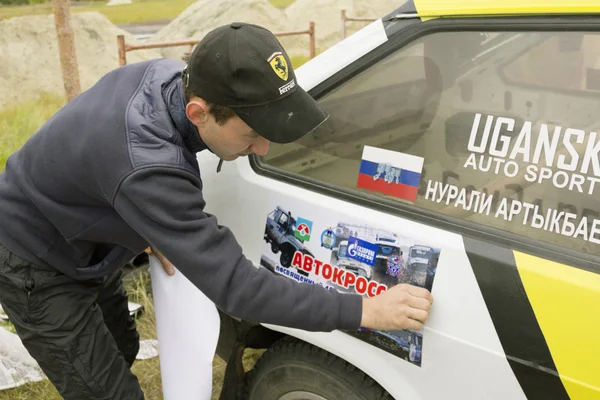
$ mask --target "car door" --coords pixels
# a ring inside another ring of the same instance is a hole
[[[212,172],[217,162],[211,154],[200,154],[208,211],[219,216],[219,222],[231,228],[254,264],[306,284],[315,284],[372,297],[401,282],[430,287],[436,302],[424,330],[380,332],[362,329],[356,332],[311,333],[273,326],[269,328],[292,335],[322,348],[365,371],[396,399],[600,399],[600,266],[600,224],[596,182],[600,177],[598,125],[600,53],[600,18],[551,19],[540,17],[515,21],[499,18],[450,19],[425,22],[409,18],[378,20],[297,70],[300,85],[310,90],[332,117],[320,129],[290,145],[272,145],[268,155],[226,163],[219,175]],[[278,207],[291,213],[305,227],[301,235],[307,252],[295,251],[290,266],[282,266],[263,234],[267,215]],[[332,252],[332,235],[336,244],[347,240],[346,257],[374,268],[369,280],[337,265]],[[432,249],[432,267],[413,267],[407,261],[411,247]],[[383,257],[378,244],[383,239],[396,244],[403,256]]]

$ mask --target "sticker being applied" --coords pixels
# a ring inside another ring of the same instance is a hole
[[[416,201],[424,160],[423,158],[403,153],[367,146],[365,146],[363,152],[357,183],[357,187],[378,192],[411,201]]]
[[[376,296],[401,283],[408,283],[431,290],[441,251],[439,247],[430,245],[428,238],[423,242],[411,232],[393,231],[372,225],[364,221],[347,221],[344,216],[307,206],[303,202],[283,207],[274,203],[266,220],[260,264],[265,269],[301,283],[318,285],[340,292],[358,294],[366,298]],[[419,366],[421,362],[423,331],[406,330],[382,331],[364,328],[346,333]],[[320,235],[320,240],[309,240],[312,233]],[[298,213],[305,218],[297,217]]]

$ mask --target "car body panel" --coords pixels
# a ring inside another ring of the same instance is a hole
[[[369,375],[397,400],[438,398],[459,399],[600,399],[600,272],[597,258],[583,253],[586,249],[565,249],[503,232],[503,226],[487,227],[467,220],[466,214],[446,203],[433,211],[402,204],[394,204],[330,186],[316,175],[305,174],[306,166],[321,168],[332,176],[341,176],[352,167],[349,160],[352,148],[360,144],[359,137],[356,142],[341,142],[336,163],[329,154],[314,152],[303,158],[290,158],[284,172],[241,159],[224,164],[221,173],[214,172],[218,160],[210,153],[199,153],[207,209],[236,234],[247,256],[259,269],[269,251],[264,241],[265,219],[277,206],[309,219],[323,230],[313,229],[312,239],[304,244],[315,258],[332,249],[332,261],[343,237],[317,246],[313,242],[318,236],[333,238],[336,224],[340,221],[352,226],[368,226],[406,234],[413,242],[403,242],[404,264],[411,265],[410,247],[419,245],[436,248],[437,263],[433,269],[429,263],[424,267],[436,302],[422,334],[422,346],[410,345],[404,335],[386,332],[381,336],[396,342],[406,353],[408,359],[346,332],[317,333],[264,324],[267,328],[293,336],[319,347],[349,362]],[[297,70],[298,83],[305,89],[321,93],[379,60],[388,45],[389,36],[405,30],[417,39],[418,24],[433,26],[437,21],[422,22],[432,16],[489,16],[516,13],[521,16],[552,14],[563,16],[600,11],[600,6],[586,1],[567,3],[534,1],[530,3],[478,1],[455,3],[416,0],[407,2],[397,10],[376,21],[327,50]],[[499,79],[484,79],[482,72],[506,61],[504,55],[536,45],[536,37],[520,38],[500,33],[489,41],[489,51],[478,59],[477,65],[463,71],[459,79],[475,76],[475,84],[502,87]],[[443,132],[450,117],[461,112],[474,112],[484,99],[475,97],[470,109],[460,102],[431,122],[430,130]],[[351,113],[369,104],[375,107],[388,107],[390,103],[371,96],[358,97],[355,103],[327,103],[331,110]],[[580,98],[566,90],[563,103],[528,109],[530,119],[550,119],[562,107]],[[454,160],[443,151],[432,151],[427,157],[443,167],[444,176],[430,176],[426,179],[456,179]],[[592,110],[597,108],[591,97],[571,112],[584,129],[597,126]],[[516,103],[544,101],[536,88],[514,85],[512,96]],[[386,81],[376,83],[379,89],[408,93],[425,82],[412,82],[408,81],[394,88],[386,87]],[[421,107],[418,98],[407,96],[394,103],[413,102],[415,108]],[[436,137],[425,142],[427,149],[437,149],[441,145]],[[490,102],[501,113],[506,103],[498,99]],[[499,183],[483,175],[484,184],[491,189]],[[287,269],[298,277],[303,272],[293,265]],[[382,132],[381,143],[385,143],[387,132]],[[405,18],[393,19],[403,13]]]
[[[499,398],[525,399],[506,359],[470,265],[461,236],[396,217],[392,218],[386,213],[360,207],[361,221],[387,226],[404,226],[426,238],[435,238],[435,243],[443,243],[440,265],[434,281],[436,305],[426,326],[423,339],[424,344],[422,366],[418,367],[339,331],[328,333],[309,332],[266,324],[268,328],[294,336],[324,349],[348,361],[376,379],[396,399],[425,399],[445,395],[459,396],[465,390],[461,379],[468,379],[472,385],[469,389],[474,398],[490,398],[492,392]],[[219,222],[232,230],[242,245],[246,256],[258,266],[261,258],[265,218],[272,210],[270,203],[276,198],[289,209],[309,210],[319,208],[342,215],[357,215],[356,205],[328,197],[256,174],[245,158],[224,164],[219,174],[212,173],[218,161],[214,155],[204,152],[198,157],[205,187],[206,210],[219,217]],[[458,296],[451,283],[455,278],[463,282]],[[498,379],[491,386],[487,379],[488,374],[506,379]],[[452,267],[442,268],[444,256]],[[458,374],[448,377],[450,369]],[[255,195],[246,196],[250,191]]]

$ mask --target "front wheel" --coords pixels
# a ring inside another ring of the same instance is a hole
[[[285,268],[289,268],[291,266],[294,254],[293,252],[288,249],[286,249],[281,251],[280,260],[281,265]]]
[[[271,251],[275,254],[277,254],[279,252],[279,248],[275,242],[272,242],[271,245]]]
[[[371,378],[347,362],[319,348],[291,337],[286,337],[275,344],[264,353],[257,362],[255,366],[247,375],[245,400],[388,400],[392,400],[391,396]]]

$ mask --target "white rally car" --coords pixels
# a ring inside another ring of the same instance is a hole
[[[405,257],[412,246],[426,246],[435,257],[434,276],[427,278],[427,265],[413,275],[415,284],[431,286],[435,304],[423,331],[314,333],[242,321],[222,313],[219,353],[229,364],[226,382],[243,385],[249,400],[340,399],[455,400],[600,399],[600,184],[600,130],[600,3],[596,0],[471,0],[457,1],[413,0],[390,7],[390,12],[297,69],[297,80],[332,114],[328,122],[317,131],[293,144],[272,146],[268,156],[238,159],[214,173],[217,160],[208,152],[199,154],[208,212],[218,215],[219,222],[231,228],[257,268],[274,265],[273,272],[287,271],[264,239],[266,218],[273,209],[283,209],[304,220],[303,245],[317,259],[330,262],[333,243],[352,239],[360,248],[354,260],[374,267],[379,253],[376,237],[393,235]],[[397,283],[397,279],[375,267],[370,278],[355,277],[352,289],[368,297]],[[239,369],[243,347],[268,349],[245,377]],[[327,276],[289,274],[311,282],[330,283]]]

